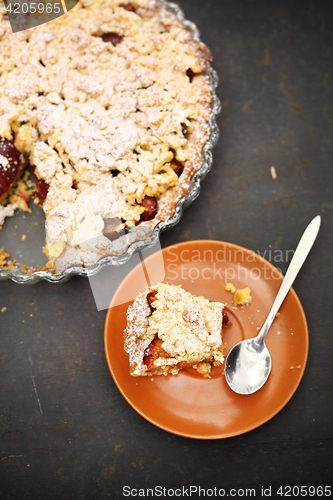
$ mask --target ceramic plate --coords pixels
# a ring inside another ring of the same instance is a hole
[[[193,369],[182,370],[177,376],[133,377],[129,375],[128,358],[123,348],[123,332],[126,326],[126,311],[130,302],[115,306],[130,288],[137,292],[146,290],[147,284],[140,264],[129,273],[119,286],[110,304],[105,323],[105,346],[107,362],[113,378],[122,395],[135,410],[151,423],[169,432],[186,437],[202,439],[214,439],[232,437],[249,431],[268,421],[284,407],[297,389],[305,369],[308,352],[308,332],[306,320],[300,301],[292,288],[288,294],[267,336],[266,343],[272,357],[272,369],[267,383],[257,392],[251,395],[238,395],[229,388],[223,374],[223,367],[214,367],[210,379],[205,379]],[[211,300],[225,302],[232,327],[223,331],[223,341],[228,344],[227,354],[230,348],[241,340],[256,336],[268,313],[283,279],[283,275],[270,263],[252,251],[233,244],[217,241],[202,240],[181,243],[162,249],[165,269],[164,282],[180,285],[192,294],[201,295]],[[236,288],[250,287],[253,300],[250,305],[233,307],[233,295],[225,290],[225,282],[232,282]],[[161,254],[157,252],[146,259],[146,266],[152,277],[156,266],[156,275],[160,274]]]

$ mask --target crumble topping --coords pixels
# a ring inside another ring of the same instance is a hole
[[[139,376],[170,373],[177,374],[181,368],[192,366],[205,376],[209,376],[212,364],[219,365],[224,361],[222,337],[222,312],[224,304],[216,302],[211,302],[203,297],[197,297],[184,290],[181,286],[177,286],[159,283],[158,285],[140,294],[128,309],[127,314],[127,325],[124,335],[124,348],[129,357],[130,371],[133,376]],[[145,356],[149,347],[155,339],[158,339],[163,353],[154,360],[152,370],[145,365]],[[147,295],[155,291],[152,311],[148,303]]]
[[[47,196],[42,201],[47,223],[48,251],[55,261],[55,267],[60,273],[71,264],[91,265],[106,254],[117,254],[124,245],[111,243],[103,234],[104,219],[121,218],[129,229],[134,229],[134,239],[140,237],[135,225],[146,226],[145,235],[157,224],[171,215],[177,202],[189,190],[189,179],[201,165],[201,152],[211,133],[208,123],[211,114],[209,77],[203,73],[210,61],[210,53],[204,45],[193,41],[191,34],[156,0],[134,0],[129,3],[119,0],[81,0],[76,8],[60,18],[36,28],[12,34],[4,5],[0,1],[0,138],[15,140],[15,147],[26,157],[33,168],[36,182],[43,181]],[[152,220],[142,221],[143,201],[148,196],[158,201],[157,216]],[[11,208],[1,207],[3,216],[11,215],[16,207],[14,203]],[[6,158],[0,157],[0,165],[6,169]],[[176,173],[175,163],[182,165],[180,174]]]

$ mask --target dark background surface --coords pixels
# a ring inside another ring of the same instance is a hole
[[[179,225],[161,236],[162,246],[193,239],[213,239],[229,241],[262,253],[271,249],[294,249],[305,226],[317,214],[322,215],[322,227],[317,241],[294,286],[306,313],[310,335],[310,348],[307,368],[297,392],[281,412],[261,427],[247,434],[225,440],[199,441],[172,435],[155,427],[136,413],[122,397],[112,380],[104,357],[103,330],[106,311],[97,312],[88,280],[78,277],[60,286],[44,282],[31,286],[22,286],[6,281],[0,283],[0,308],[8,308],[0,314],[0,499],[87,499],[122,498],[122,487],[127,485],[133,488],[152,488],[157,485],[173,488],[192,485],[223,488],[256,488],[259,499],[262,485],[276,491],[280,485],[330,485],[332,474],[332,289],[333,268],[332,239],[333,101],[333,54],[332,3],[328,1],[181,0],[186,17],[196,23],[206,44],[211,48],[220,80],[218,91],[223,107],[218,119],[220,139],[214,151],[213,169],[203,183],[200,196],[186,211]],[[273,180],[269,171],[273,164],[278,178]],[[278,264],[285,272],[288,262]]]

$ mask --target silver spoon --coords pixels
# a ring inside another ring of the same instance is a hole
[[[261,388],[265,383],[271,371],[271,357],[264,341],[267,333],[276,315],[314,243],[320,227],[321,220],[321,216],[316,216],[308,226],[305,231],[297,247],[293,257],[272,307],[257,337],[249,340],[242,341],[234,346],[230,351],[226,359],[225,372],[226,381],[233,391],[239,394],[252,394]]]

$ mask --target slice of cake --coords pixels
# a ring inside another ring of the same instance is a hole
[[[209,378],[212,366],[221,365],[224,360],[223,351],[225,347],[222,342],[222,325],[230,325],[227,315],[223,310],[224,304],[210,301],[201,296],[194,296],[179,286],[160,283],[140,294],[129,307],[127,313],[127,326],[124,332],[124,348],[129,357],[131,376],[144,376],[176,374],[183,368],[192,367],[205,377]]]

